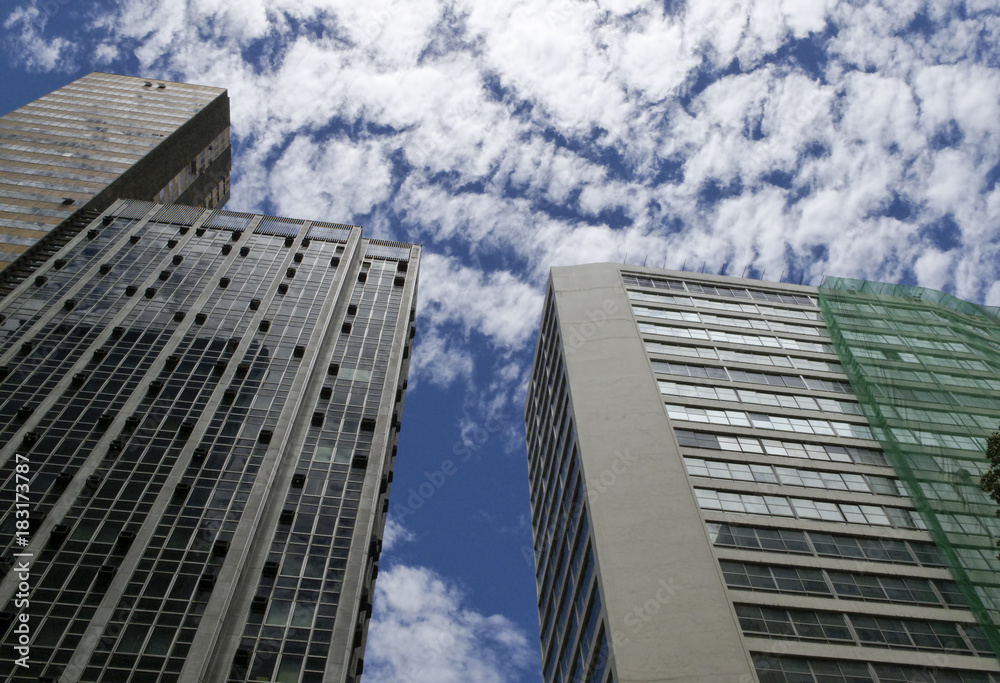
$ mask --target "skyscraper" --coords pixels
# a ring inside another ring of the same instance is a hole
[[[225,89],[93,72],[0,118],[0,256],[0,268],[13,261],[50,233],[64,233],[120,198],[219,207],[228,199],[231,162],[229,138],[229,100]]]
[[[16,681],[355,681],[360,674],[409,364],[420,247],[365,238],[352,226],[126,200],[115,203],[0,302],[0,402],[4,505],[0,522],[4,577],[0,585],[0,668]]]
[[[919,288],[830,279],[818,288],[610,264],[552,269],[525,410],[544,681],[557,681],[1000,681],[996,547],[1000,527],[991,504],[976,486],[985,465],[983,445],[1000,408],[1000,330],[996,311]]]

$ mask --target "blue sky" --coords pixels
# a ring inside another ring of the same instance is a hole
[[[994,1],[836,0],[492,0],[374,0],[9,0],[0,12],[4,52],[0,67],[0,110],[8,111],[93,69],[227,87],[232,101],[236,180],[229,208],[360,224],[369,236],[423,243],[418,334],[393,490],[391,538],[380,577],[365,678],[372,681],[536,681],[540,679],[533,574],[524,552],[531,544],[521,412],[548,267],[598,261],[622,261],[817,284],[825,273],[915,283],[1000,306],[1000,11]]]

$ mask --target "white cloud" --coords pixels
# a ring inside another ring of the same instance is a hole
[[[376,206],[389,198],[391,171],[380,143],[369,141],[354,143],[343,141],[317,142],[307,136],[296,136],[276,161],[267,179],[268,191],[274,199],[279,214],[326,220],[332,216],[342,217],[340,222],[353,222],[353,216],[371,213]]]
[[[99,65],[108,64],[119,57],[119,51],[117,47],[108,43],[103,43],[94,48],[94,62]]]
[[[985,298],[985,303],[990,306],[996,307],[1000,307],[1000,281],[993,283],[990,287]]]
[[[915,261],[914,268],[919,281],[926,287],[941,290],[951,277],[951,271],[953,267],[953,258],[950,254],[934,249],[929,249]]]
[[[497,271],[487,274],[463,265],[455,258],[426,252],[422,255],[419,303],[421,314],[435,327],[447,322],[459,322],[465,330],[475,330],[487,336],[491,342],[500,347],[517,347],[525,343],[534,329],[541,312],[542,294],[532,285],[522,281],[511,272]]]
[[[395,566],[380,572],[376,587],[373,618],[370,624],[365,664],[365,679],[388,683],[468,683],[500,683],[517,679],[533,663],[533,652],[524,633],[512,622],[500,615],[486,616],[467,607],[462,592],[425,567]]]
[[[410,542],[416,538],[415,534],[406,528],[394,518],[390,516],[386,521],[382,538],[382,551],[386,552],[401,543]]]
[[[426,260],[425,272],[459,281],[456,290],[435,290],[429,275],[420,283],[431,329],[420,366],[453,379],[471,374],[471,357],[459,350],[453,372],[444,363],[473,331],[506,349],[523,347],[533,332],[533,315],[515,321],[514,309],[537,310],[539,289],[550,265],[602,260],[717,266],[747,264],[777,275],[795,266],[814,279],[824,272],[879,277],[912,273],[975,299],[999,275],[995,232],[1000,199],[975,192],[1000,157],[1000,72],[995,68],[1000,16],[988,1],[959,15],[951,1],[930,6],[917,0],[875,0],[861,4],[823,0],[698,0],[666,15],[658,3],[623,0],[581,3],[570,0],[418,1],[383,0],[369,6],[340,0],[249,0],[238,8],[231,0],[122,0],[118,12],[97,20],[102,60],[133,50],[144,68],[178,78],[230,86],[235,131],[242,144],[233,208],[255,209],[267,198],[282,210],[344,221],[367,214],[378,235],[427,242],[428,253],[470,255]],[[925,252],[932,246],[920,228],[951,214],[962,236],[949,268],[929,268]],[[906,31],[922,11],[929,15],[928,31]],[[896,197],[907,205],[908,215],[886,216]],[[801,41],[786,59],[777,58],[793,39]],[[604,215],[620,216],[624,225],[602,225]],[[712,185],[731,196],[713,201]],[[458,327],[438,333],[444,321]]]
[[[460,379],[470,379],[474,369],[474,364],[471,351],[466,345],[457,343],[440,334],[433,328],[429,331],[420,333],[415,347],[411,375],[414,381],[426,380],[437,386],[445,387]]]
[[[35,2],[31,4],[18,6],[8,16],[2,25],[8,32],[7,40],[13,62],[22,65],[29,71],[67,71],[72,69],[75,48],[72,42],[62,37],[45,38],[44,32],[50,17],[48,6],[41,10]]]

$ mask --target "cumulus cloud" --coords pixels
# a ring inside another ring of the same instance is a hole
[[[517,347],[525,343],[534,330],[541,311],[542,296],[538,289],[509,271],[497,271],[487,274],[464,265],[456,258],[425,252],[422,257],[420,295],[422,315],[434,326],[449,322],[458,322],[465,328],[474,329],[485,335],[495,344],[502,347]]]
[[[415,534],[406,528],[393,517],[389,517],[386,521],[383,533],[382,540],[383,544],[382,551],[386,552],[401,543],[409,542],[415,539]]]
[[[643,256],[649,263],[797,274],[806,281],[828,272],[876,277],[905,274],[980,300],[997,274],[998,248],[990,239],[999,213],[990,174],[1000,159],[1000,74],[995,70],[1000,13],[987,3],[960,11],[958,2],[782,2],[703,0],[666,13],[659,3],[623,0],[584,4],[569,1],[509,0],[492,3],[387,0],[366,7],[338,0],[252,0],[238,11],[224,0],[123,0],[116,11],[94,22],[95,42],[133,51],[144,68],[177,78],[229,85],[244,177],[235,185],[234,206],[251,209],[267,204],[288,212],[345,221],[361,215],[382,236],[429,241],[438,253],[471,253],[475,259],[442,270],[489,292],[508,282],[539,288],[550,265]],[[500,312],[461,311],[434,298],[428,310],[507,347],[523,346],[529,336]],[[950,252],[948,268],[932,267],[925,251],[938,248],[924,228],[949,215],[962,239]],[[496,302],[488,296],[467,305],[486,307]],[[106,46],[95,53],[104,60],[114,57]]]
[[[996,307],[1000,307],[1000,281],[999,281],[992,284],[985,299],[985,303],[990,306]]]
[[[414,358],[410,373],[415,381],[426,380],[437,386],[445,387],[460,379],[470,379],[474,370],[474,364],[471,352],[465,345],[459,345],[435,328],[422,332],[414,351]]]
[[[388,162],[378,143],[370,141],[361,141],[352,144],[345,141],[318,142],[306,136],[296,136],[274,163],[267,177],[268,191],[281,215],[301,215],[305,207],[313,215],[302,215],[306,218],[323,219],[330,216],[341,216],[343,222],[355,222],[353,217],[371,213],[377,205],[388,199],[391,188]]]
[[[31,71],[67,71],[73,68],[74,44],[64,37],[48,37],[44,35],[51,13],[60,9],[58,4],[52,2],[41,8],[35,3],[17,6],[4,20],[3,27],[7,32],[7,42],[11,60]]]
[[[586,3],[536,0],[382,2],[364,6],[342,0],[249,0],[237,7],[227,0],[121,0],[71,41],[51,29],[35,3],[18,5],[3,23],[9,36],[24,46],[25,64],[35,69],[61,69],[76,45],[104,69],[130,53],[154,75],[230,87],[239,154],[232,208],[273,210],[346,222],[362,220],[380,237],[420,241],[428,247],[421,296],[429,331],[418,365],[451,382],[472,372],[457,342],[477,332],[501,349],[527,348],[548,267],[597,260],[624,260],[739,274],[744,268],[814,282],[823,274],[912,279],[981,301],[999,273],[1000,251],[993,237],[1000,215],[996,177],[1000,154],[1000,12],[991,4],[881,0],[866,3],[717,0],[683,3],[666,13],[660,3],[620,0]],[[953,221],[953,244],[936,241],[941,221]]]
[[[517,679],[533,662],[533,652],[523,632],[512,622],[500,615],[486,616],[468,607],[462,592],[425,567],[395,566],[381,572],[377,581],[373,617],[370,625],[365,664],[365,678],[387,683],[404,682],[410,683],[498,683]]]

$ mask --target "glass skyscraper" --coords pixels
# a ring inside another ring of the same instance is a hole
[[[0,520],[3,580],[0,584],[0,668],[14,681],[355,681],[360,676],[413,336],[419,246],[363,238],[358,227],[123,199],[113,204],[0,301],[0,459],[5,502]],[[27,627],[31,652],[20,665],[18,644]]]
[[[987,682],[1000,680],[996,543],[1000,530],[994,507],[978,489],[986,437],[995,428],[1000,398],[1000,332],[996,311],[922,289],[831,279],[818,288],[612,264],[552,269],[525,410],[543,669],[545,683],[670,680],[715,681]]]
[[[228,199],[231,162],[229,138],[229,99],[225,89],[95,72],[83,77],[0,118],[0,268],[17,259],[47,235],[70,232],[119,198],[176,203],[219,208]]]

